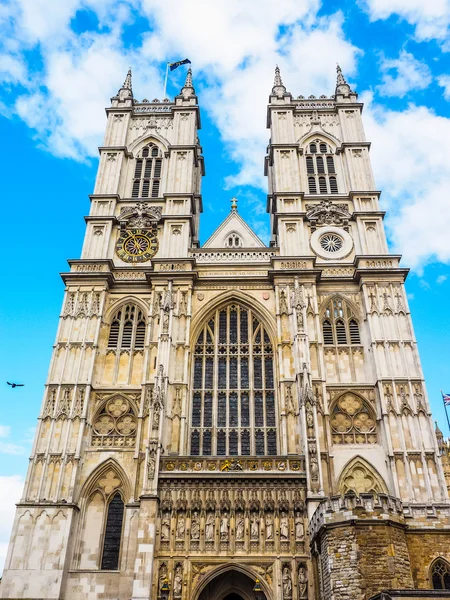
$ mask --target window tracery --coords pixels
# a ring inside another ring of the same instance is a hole
[[[450,566],[448,562],[441,558],[438,558],[433,564],[431,570],[431,580],[433,589],[440,590],[450,590]]]
[[[235,248],[241,247],[243,246],[242,239],[237,233],[233,232],[226,236],[224,245],[226,246],[224,247]]]
[[[92,445],[96,447],[134,447],[136,440],[137,421],[134,409],[128,399],[121,396],[115,396],[109,399],[97,413],[93,421],[93,426]]]
[[[373,444],[377,442],[376,419],[373,409],[360,397],[352,393],[346,393],[339,398],[331,408],[330,422],[332,434],[332,439],[334,444],[351,444],[356,443],[360,444],[365,443]]]
[[[133,304],[128,304],[118,309],[113,318],[111,323],[108,342],[108,348],[117,349],[141,349],[144,347],[146,326],[145,318],[142,311],[138,307]]]
[[[217,311],[204,327],[198,337],[195,347],[193,366],[193,387],[190,442],[192,455],[277,455],[277,447],[273,349],[266,330],[252,311],[237,304],[232,304]]]
[[[338,189],[333,151],[330,145],[317,139],[307,145],[305,155],[306,165],[306,169],[308,177],[308,190],[310,194],[338,194]]]
[[[361,343],[358,321],[349,305],[342,298],[334,298],[325,308],[322,324],[322,328],[324,344],[329,346],[352,345],[360,345]]]
[[[132,188],[132,198],[159,198],[162,166],[162,152],[155,144],[151,143],[141,149],[135,164],[135,169]]]

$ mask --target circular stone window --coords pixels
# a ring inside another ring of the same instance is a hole
[[[320,239],[320,244],[323,250],[327,252],[334,253],[339,251],[343,246],[343,239],[339,235],[332,233],[327,233],[322,235]]]
[[[353,241],[350,235],[343,229],[335,227],[323,227],[318,229],[311,235],[310,244],[313,251],[322,258],[331,260],[342,259],[349,255],[353,248]]]

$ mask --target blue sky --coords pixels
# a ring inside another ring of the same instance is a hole
[[[85,223],[97,168],[97,145],[101,145],[105,122],[104,108],[122,83],[128,66],[133,67],[133,88],[137,99],[161,97],[166,60],[190,58],[202,113],[201,139],[207,170],[203,183],[204,212],[201,223],[201,238],[203,242],[229,211],[230,197],[239,197],[239,211],[265,241],[268,237],[263,160],[268,139],[264,113],[277,62],[287,89],[294,95],[333,94],[336,60],[365,105],[364,118],[378,188],[383,190],[382,202],[392,251],[404,254],[403,265],[411,267],[407,288],[433,413],[447,434],[439,389],[450,391],[450,373],[448,356],[450,277],[450,36],[450,0],[369,0],[365,2],[304,0],[199,0],[163,2],[152,0],[13,0],[0,5],[0,130],[3,141],[1,190],[3,202],[0,386],[0,567],[5,552],[15,502],[20,495],[60,312],[63,286],[58,273],[66,269],[66,258],[79,258]],[[168,96],[178,93],[186,74],[183,66],[170,75]],[[25,382],[25,388],[9,389],[5,380]]]

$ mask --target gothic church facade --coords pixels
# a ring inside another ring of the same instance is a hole
[[[62,312],[23,496],[18,506],[1,587],[3,598],[59,600],[206,600],[213,599],[321,600],[368,599],[384,590],[444,590],[450,588],[450,507],[404,287],[407,270],[399,266],[399,256],[389,253],[362,121],[362,106],[339,70],[334,96],[295,98],[284,87],[277,67],[267,112],[270,141],[265,161],[272,243],[267,248],[240,216],[234,200],[228,217],[202,247],[199,242],[200,193],[204,164],[199,138],[200,112],[190,70],[181,93],[172,100],[138,102],[133,95],[130,72],[107,112],[107,125],[81,258],[69,261]]]

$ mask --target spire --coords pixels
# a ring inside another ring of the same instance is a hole
[[[184,85],[181,90],[181,94],[185,99],[195,95],[195,89],[193,85],[192,76],[192,70],[189,66],[186,76],[186,79]]]
[[[338,63],[336,67],[337,75],[337,81],[336,85],[347,85],[347,83],[343,75],[342,70],[339,64]]]
[[[131,68],[129,68],[123,84],[119,90],[117,94],[120,100],[125,100],[133,97],[132,86],[132,73]]]
[[[337,74],[335,94],[339,94],[344,95],[351,93],[353,93],[342,72],[342,70],[339,64],[337,64],[336,69]]]
[[[274,84],[272,90],[272,94],[274,95],[281,96],[286,93],[286,89],[282,81],[279,68],[276,64],[275,71]]]
[[[186,76],[186,78],[184,86],[186,88],[190,88],[195,89],[193,88],[192,75],[192,70],[189,66]]]
[[[127,89],[132,90],[132,73],[131,68],[129,68],[123,85],[122,88],[123,89]]]

